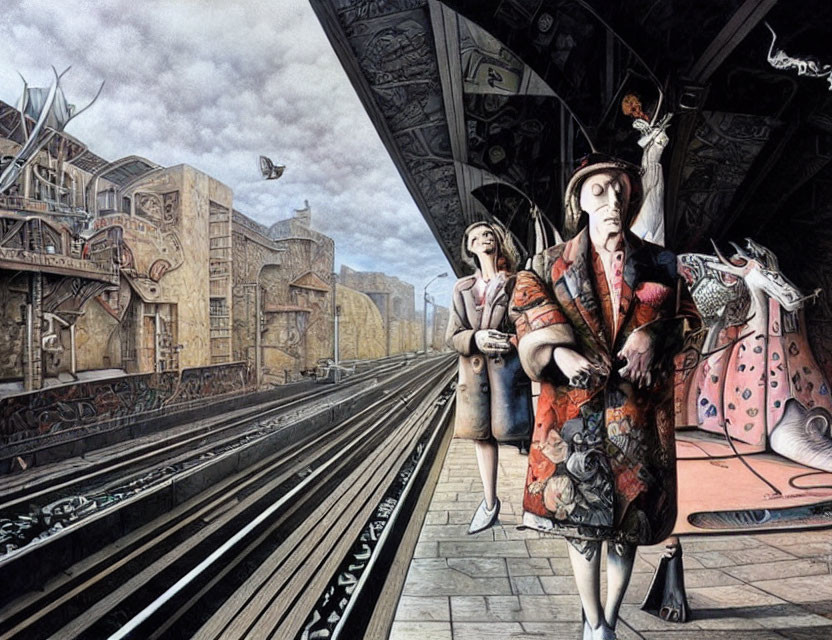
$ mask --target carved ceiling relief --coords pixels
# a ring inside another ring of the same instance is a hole
[[[537,204],[550,220],[557,221],[559,217],[559,199],[555,178],[556,174],[553,162],[558,156],[559,137],[556,128],[559,106],[555,98],[521,96],[511,97],[488,94],[482,95],[470,94],[465,96],[466,123],[468,142],[468,160],[470,164],[486,170],[523,192]]]
[[[684,245],[676,248],[680,251],[695,250],[703,240],[716,235],[721,219],[730,211],[731,203],[737,189],[745,178],[753,162],[765,145],[778,121],[772,118],[719,112],[702,112],[702,118],[688,149],[683,180],[679,192],[677,203],[677,214],[679,218],[679,230],[676,237],[684,240]]]
[[[460,44],[460,58],[462,74],[463,91],[480,93],[489,92],[503,93],[513,95],[519,92],[525,70],[525,63],[495,38],[469,21],[462,18],[459,22]]]
[[[693,3],[682,0],[659,2],[652,0],[629,0],[626,4],[617,7],[617,11],[626,15],[626,19],[637,21],[640,28],[646,37],[641,38],[649,46],[650,41],[657,44],[650,49],[659,49],[654,60],[647,59],[648,64],[653,63],[658,73],[667,68],[688,69],[698,58],[702,52],[724,26],[726,22],[742,3],[742,0],[704,0]],[[614,23],[616,15],[611,16]],[[609,8],[616,6],[610,3]]]
[[[362,68],[372,86],[405,82],[436,75],[436,64],[432,51],[432,36],[426,11],[416,11],[406,14],[397,14],[375,20],[366,24],[356,25],[347,32]]]
[[[391,131],[395,132],[416,127],[420,127],[428,125],[445,124],[439,87],[436,82],[430,80],[421,83],[417,83],[389,88],[385,87],[374,87],[378,103],[388,122]]]
[[[424,213],[436,230],[444,246],[456,245],[463,232],[455,220],[461,210],[451,149],[449,133],[442,100],[440,77],[433,52],[434,46],[427,1],[388,2],[336,3],[338,17],[388,128],[394,135],[407,172],[411,174],[429,209]]]
[[[352,27],[355,23],[385,16],[418,9],[424,9],[427,5],[427,0],[335,0],[334,4],[340,21],[346,30]]]
[[[586,74],[587,64],[582,52],[590,42],[595,49],[599,42],[592,36],[599,31],[585,19],[585,11],[575,3],[562,3],[557,7],[552,7],[550,3],[534,2],[527,2],[523,0],[509,0],[501,3],[493,14],[493,19],[501,22],[515,32],[515,39],[523,38],[526,45],[545,53],[547,60],[558,68],[574,86],[579,86]]]

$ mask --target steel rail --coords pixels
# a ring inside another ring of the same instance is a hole
[[[0,514],[6,514],[17,505],[28,504],[51,494],[93,481],[101,476],[151,460],[157,455],[163,455],[178,448],[185,450],[195,442],[200,442],[206,438],[249,425],[254,421],[271,418],[322,397],[330,395],[332,391],[352,387],[399,368],[394,365],[386,364],[381,367],[346,378],[342,384],[334,388],[330,387],[299,393],[255,406],[229,419],[220,418],[216,421],[201,427],[134,447],[80,470],[71,470],[67,473],[29,482],[17,489],[5,490],[4,503],[0,503]],[[55,480],[70,477],[56,485]],[[36,487],[46,485],[41,490]]]
[[[449,401],[441,412],[425,449],[399,499],[356,586],[346,607],[332,633],[332,640],[339,640],[345,632],[352,620],[354,613],[368,591],[371,578],[378,579],[372,574],[375,567],[380,564],[382,554],[390,545],[393,532],[397,530],[396,525],[406,516],[403,512],[412,493],[420,488],[419,479],[429,459],[428,453],[434,449],[450,419],[454,401]],[[348,634],[343,640],[349,640]]]
[[[387,437],[383,445],[388,452],[396,451],[395,462],[389,463],[390,456],[384,453],[370,477],[374,479],[371,487],[361,489],[360,494],[350,499],[349,505],[359,505],[357,510],[348,510],[343,499],[339,499],[337,521],[322,527],[319,521],[328,518],[332,510],[315,509],[321,514],[309,520],[314,523],[292,547],[285,548],[291,541],[284,542],[227,601],[196,635],[198,639],[220,638],[265,637],[279,618],[278,637],[285,637],[289,630],[301,626],[323,590],[333,569],[325,568],[334,558],[339,561],[348,554],[356,540],[346,532],[353,530],[357,536],[388,490],[394,484],[402,466],[406,463],[423,430],[424,419],[432,409],[433,390],[408,417],[406,421]],[[301,551],[306,544],[306,536],[317,540],[313,553],[306,557]],[[179,628],[170,637],[188,636],[191,630]],[[433,388],[438,393],[448,385],[446,381]],[[256,575],[262,573],[253,587]],[[361,510],[367,511],[364,516],[359,515]],[[401,442],[409,443],[403,449]],[[377,478],[380,470],[383,478]]]
[[[109,563],[105,555],[98,559],[97,564],[81,574],[78,578],[86,577],[86,582],[70,581],[67,587],[57,601],[49,603],[30,598],[28,604],[24,607],[24,611],[37,610],[36,614],[22,621],[2,637],[11,637],[18,633],[23,632],[33,623],[64,605],[79,594],[94,586],[105,577],[121,569],[159,542],[159,539],[147,541],[148,533],[144,530],[136,543],[145,542],[141,547],[118,559],[113,563]],[[234,495],[239,489],[239,485],[229,483],[222,488],[223,496],[217,498],[217,492],[208,492],[208,498],[195,506],[183,511],[183,513],[191,513],[188,522],[184,522],[177,531],[184,529],[187,525],[206,517],[206,513],[221,511],[221,517],[229,514],[229,509],[222,505],[232,502],[231,510],[240,505],[234,505]],[[255,467],[259,468],[259,479],[275,473],[275,466],[267,464],[274,458],[278,458],[277,464],[287,465],[290,458],[296,457],[303,451],[309,451],[328,438],[337,427],[327,430],[289,455],[281,457],[279,453],[273,455],[271,459],[260,461]],[[367,415],[374,409],[399,402],[404,389],[412,388],[413,380],[408,380],[397,389],[393,389],[388,394],[348,420],[354,422],[361,416]],[[301,459],[290,469],[285,470],[283,477],[288,480],[301,469],[309,464],[309,459]],[[400,370],[393,378],[398,379],[414,371],[413,366]],[[167,529],[159,537],[162,541],[174,533]],[[105,570],[89,577],[91,571],[103,565]],[[301,490],[297,486],[289,492],[293,497]],[[278,491],[280,486],[273,486],[270,491]],[[441,359],[436,359],[440,367],[444,364]],[[248,484],[255,483],[257,479],[251,479]],[[169,524],[180,524],[174,519]],[[426,362],[418,364],[424,369]],[[429,368],[438,368],[433,363]],[[243,477],[245,473],[241,472],[237,475]],[[298,486],[307,486],[307,482]],[[0,611],[3,615],[9,611]],[[21,616],[14,616],[17,621]],[[27,634],[25,638],[34,637]],[[348,435],[342,434],[346,440]]]
[[[264,510],[195,567],[189,571],[150,604],[134,616],[117,632],[110,636],[111,640],[127,638],[139,630],[147,632],[152,625],[148,625],[161,610],[200,578],[210,568],[233,549],[242,544],[259,526],[263,525],[302,492],[310,489],[315,481],[327,471],[345,459],[348,453],[359,448],[363,441],[360,437],[354,437],[337,455],[324,462],[314,470],[297,486]],[[389,415],[385,413],[381,418],[370,421],[366,428],[366,433],[371,434],[378,431],[378,425],[388,419]],[[397,405],[397,397],[386,397],[375,405],[378,409],[385,410],[389,404]],[[435,384],[431,379],[419,385],[422,389],[430,387]]]

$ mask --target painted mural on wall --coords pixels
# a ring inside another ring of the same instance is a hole
[[[156,410],[174,408],[210,398],[220,398],[250,390],[251,383],[245,363],[228,364],[159,373],[124,376],[116,378],[65,385],[0,399],[0,456],[16,455],[53,441],[60,441],[76,430],[87,432],[114,420],[133,419]]]

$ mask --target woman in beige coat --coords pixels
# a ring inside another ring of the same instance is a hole
[[[516,258],[511,242],[500,228],[485,222],[477,222],[468,227],[463,237],[462,257],[476,269],[475,274],[460,279],[455,284],[447,334],[447,344],[460,354],[456,400],[455,437],[473,440],[485,496],[473,517],[468,533],[472,534],[490,527],[498,518],[500,503],[496,493],[498,442],[526,440],[530,437],[531,423],[530,383],[523,371],[517,355],[514,328],[507,312],[513,289]]]

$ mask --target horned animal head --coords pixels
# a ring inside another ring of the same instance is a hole
[[[782,274],[779,268],[776,256],[768,249],[750,239],[746,239],[746,250],[734,243],[730,242],[736,253],[729,259],[722,254],[716,244],[712,242],[717,257],[706,262],[705,266],[714,271],[734,276],[743,280],[750,292],[761,291],[779,303],[784,310],[791,311],[798,309],[809,296],[803,296],[800,290]]]

